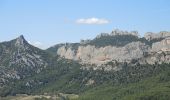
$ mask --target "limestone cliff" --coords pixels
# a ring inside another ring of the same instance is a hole
[[[166,52],[170,51],[170,40],[169,35],[170,37],[170,32],[161,32],[156,34],[152,33],[146,33],[144,37],[140,38],[137,31],[127,32],[128,31],[114,30],[109,34],[110,33],[102,33],[92,40],[84,40],[80,42],[82,43],[77,43],[69,44],[69,43],[57,46],[55,53],[61,57],[68,59],[72,59],[78,61],[83,64],[94,64],[98,66],[105,64],[109,62],[115,61],[115,60],[119,62],[130,62],[135,59],[140,59],[146,56],[147,55],[152,55],[156,53],[162,52]],[[148,59],[147,63],[154,63],[160,60],[157,59],[153,60],[154,59],[146,58]],[[168,60],[169,58],[170,57],[166,58]]]
[[[82,62],[82,63],[99,64],[99,65],[105,63],[110,62],[108,61],[116,60],[120,62],[129,61],[133,59],[141,58],[143,55],[143,53],[148,51],[149,47],[143,43],[139,42],[132,42],[123,47],[117,47],[109,46],[97,48],[95,46],[91,45],[83,46],[79,46],[77,50],[71,49],[72,48],[67,48],[64,46],[60,47],[57,52],[57,54],[64,58],[78,60]]]

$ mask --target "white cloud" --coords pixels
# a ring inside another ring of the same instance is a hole
[[[37,41],[33,43],[34,46],[41,47],[42,45],[42,43],[38,41]]]
[[[28,41],[29,44],[31,44],[31,41]]]
[[[84,18],[76,20],[76,23],[81,24],[108,24],[109,22],[109,20],[101,18],[97,18],[93,17],[94,18]]]
[[[41,42],[37,41],[34,42],[28,41],[28,43],[34,46],[39,48],[43,48],[43,44]]]

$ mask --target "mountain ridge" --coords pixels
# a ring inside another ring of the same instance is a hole
[[[81,97],[77,100],[101,100],[107,98],[106,100],[110,100],[110,98],[117,100],[124,100],[123,97],[129,96],[135,100],[146,100],[142,98],[161,98],[165,97],[166,99],[170,97],[170,95],[167,95],[170,91],[167,84],[168,84],[170,75],[169,69],[170,57],[170,41],[169,36],[163,37],[165,38],[160,37],[155,39],[145,39],[137,37],[125,32],[121,35],[117,33],[112,36],[102,36],[89,41],[85,43],[72,43],[60,44],[52,51],[48,50],[42,50],[38,48],[33,46],[26,41],[22,35],[15,39],[7,42],[0,43],[0,96],[6,96],[19,94],[23,94],[34,95],[47,93],[48,94],[59,95],[60,93],[73,94],[79,95]],[[147,89],[152,83],[156,87],[150,89],[156,89],[160,85],[167,89],[159,91],[163,96],[156,96],[154,93],[153,96],[147,96],[142,92],[146,92],[151,93]],[[94,46],[102,43],[111,43],[114,45],[103,44],[103,46]],[[140,88],[143,90],[137,90],[130,86],[136,84],[136,88]],[[137,93],[142,93],[144,96],[139,95],[134,91],[138,91]],[[101,93],[106,94],[101,97],[98,95]],[[101,87],[106,87],[103,93]],[[91,41],[93,43],[97,43],[99,44],[91,45]],[[100,39],[96,42],[93,42],[95,39]],[[144,81],[148,82],[145,87]],[[126,87],[127,91],[123,88],[127,86],[131,88]],[[74,56],[77,57],[77,53],[79,58],[74,58]],[[114,89],[118,89],[116,93]],[[167,94],[163,94],[166,90]],[[154,80],[153,82],[148,80]],[[109,40],[110,42],[106,42]],[[92,94],[88,94],[92,92]],[[62,97],[66,99],[66,97]]]
[[[165,49],[169,50],[169,42],[162,42],[165,41],[169,41],[170,32],[163,32],[157,33],[155,36],[154,34],[150,35],[151,34],[146,33],[145,37],[139,37],[138,32],[134,31],[130,32],[117,30],[115,30],[110,33],[111,34],[106,33],[102,33],[92,40],[83,40],[79,43],[68,43],[56,45],[52,47],[47,49],[47,50],[55,55],[58,55],[67,59],[71,59],[74,60],[82,62],[80,63],[91,64],[95,64],[99,65],[104,64],[113,60],[117,60],[118,61],[123,62],[129,59],[130,60],[136,59],[144,57],[144,54],[154,52]]]

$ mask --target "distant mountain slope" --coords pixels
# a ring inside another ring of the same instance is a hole
[[[0,43],[0,69],[1,67],[0,74],[0,84],[2,85],[8,83],[8,80],[22,79],[33,74],[38,73],[45,68],[49,66],[49,62],[51,58],[50,56],[49,58],[49,54],[44,51],[37,48],[31,45],[26,41],[22,35],[16,39],[12,40],[8,42],[6,42]]]
[[[58,82],[58,88],[55,88],[60,90],[61,88],[59,84],[63,86],[67,83],[60,84],[63,82],[61,81],[67,82],[69,81],[67,77],[72,77],[72,74],[76,74],[76,69],[80,71],[80,65],[77,63],[73,61],[60,58],[58,56],[54,56],[47,52],[31,45],[26,41],[22,35],[17,38],[13,40],[6,42],[4,42],[0,43],[0,96],[13,95],[24,93],[30,94],[31,93],[36,93],[41,92],[38,90],[41,90],[44,85],[54,84],[54,82]],[[67,79],[62,79],[65,77]],[[57,80],[62,80],[60,81]]]

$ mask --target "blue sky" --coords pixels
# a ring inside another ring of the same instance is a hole
[[[67,42],[78,42],[82,39],[92,39],[98,34],[102,32],[110,32],[114,29],[118,29],[130,31],[137,30],[142,37],[145,32],[149,32],[170,31],[170,0],[0,0],[0,41],[7,41],[15,38],[22,34],[23,34],[25,38],[33,44],[43,49],[58,43]]]

